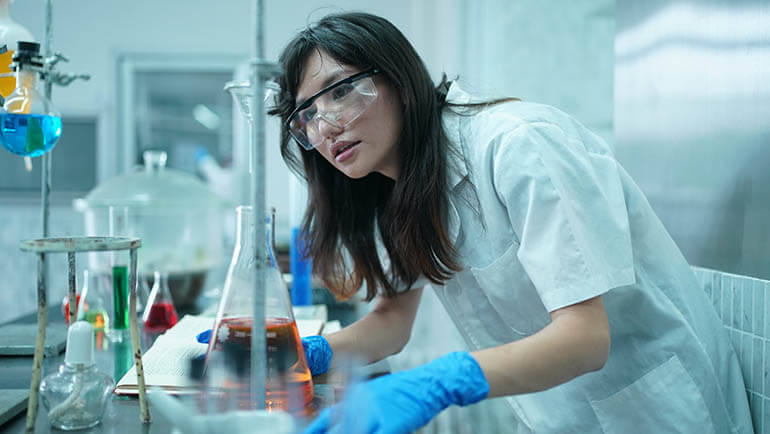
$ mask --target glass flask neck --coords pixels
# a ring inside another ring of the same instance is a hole
[[[168,274],[164,272],[156,271],[154,273],[154,280],[151,292],[150,302],[154,301],[152,299],[158,300],[162,299],[164,301],[171,301],[171,297],[170,290],[168,284]]]
[[[236,210],[237,221],[236,240],[236,255],[246,255],[251,256],[255,239],[255,222],[254,213],[251,207],[243,206],[239,206]],[[264,219],[265,240],[266,244],[264,250],[260,249],[256,252],[257,256],[266,259],[269,263],[269,265],[277,267],[275,252],[275,208],[269,208],[266,213]]]
[[[4,106],[5,111],[9,113],[37,115],[59,117],[59,113],[56,111],[51,103],[37,88],[39,80],[39,72],[29,65],[21,64],[16,67],[15,75],[16,79],[15,90],[6,98]],[[60,135],[60,127],[58,131]]]
[[[35,89],[37,85],[38,81],[38,72],[28,67],[24,67],[23,65],[19,65],[18,69],[15,73],[16,83],[16,89]]]
[[[265,314],[289,318],[293,318],[288,297],[288,293],[271,244],[274,218],[271,210],[259,220],[265,224],[258,227],[265,231],[266,241],[260,248],[254,249],[256,235],[255,231],[254,214],[251,207],[241,206],[236,209],[237,224],[236,241],[225,281],[217,315],[218,320],[227,317],[253,318],[253,295],[257,265],[258,260],[265,268]]]
[[[79,373],[84,373],[89,372],[95,370],[95,363],[88,364],[80,363],[73,363],[65,362],[60,365],[59,371],[62,373],[72,374]]]

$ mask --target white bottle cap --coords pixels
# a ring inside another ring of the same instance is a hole
[[[81,320],[73,323],[68,330],[67,342],[65,358],[65,363],[70,365],[77,364],[82,364],[89,366],[94,364],[94,334],[92,325],[86,321]]]

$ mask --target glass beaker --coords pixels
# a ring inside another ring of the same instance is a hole
[[[6,98],[0,117],[0,140],[5,148],[17,155],[32,157],[39,156],[51,150],[58,141],[62,131],[61,117],[47,98],[37,91],[38,74],[43,65],[43,60],[39,52],[40,45],[35,42],[27,42],[19,41],[17,51],[13,54],[16,82],[15,90]]]
[[[304,412],[313,397],[313,384],[293,314],[287,288],[276,260],[273,247],[274,215],[272,211],[265,217],[266,227],[266,245],[257,250],[257,259],[265,261],[265,309],[266,353],[265,407],[268,411],[281,410],[296,413]],[[241,206],[237,208],[237,230],[235,247],[225,282],[207,353],[207,364],[213,355],[223,351],[226,346],[235,344],[245,349],[242,353],[247,355],[246,370],[241,386],[248,386],[250,379],[251,332],[253,322],[252,301],[253,297],[255,260],[252,256],[255,230],[254,215],[251,207]],[[250,403],[240,401],[239,407],[250,407]]]

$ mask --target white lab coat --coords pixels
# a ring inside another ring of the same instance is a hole
[[[689,266],[640,191],[614,157],[610,146],[575,120],[550,106],[512,101],[465,117],[446,112],[443,121],[448,137],[458,152],[451,155],[449,229],[464,269],[435,291],[472,350],[505,344],[537,332],[550,322],[549,312],[602,294],[611,329],[611,350],[605,367],[546,391],[507,398],[521,423],[519,432],[556,433],[749,433],[753,431],[744,386],[737,359],[726,333]],[[453,83],[447,100],[466,103],[471,97]]]

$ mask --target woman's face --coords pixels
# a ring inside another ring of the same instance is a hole
[[[378,96],[359,117],[345,127],[337,127],[322,119],[318,123],[318,132],[323,140],[315,149],[336,168],[351,178],[361,178],[373,172],[378,172],[393,179],[397,178],[399,171],[398,142],[402,128],[402,107],[399,95],[392,88],[380,75],[373,75],[373,79],[377,89]],[[362,71],[355,67],[342,64],[322,50],[313,50],[305,62],[303,75],[297,90],[296,101],[305,101],[327,86]]]

